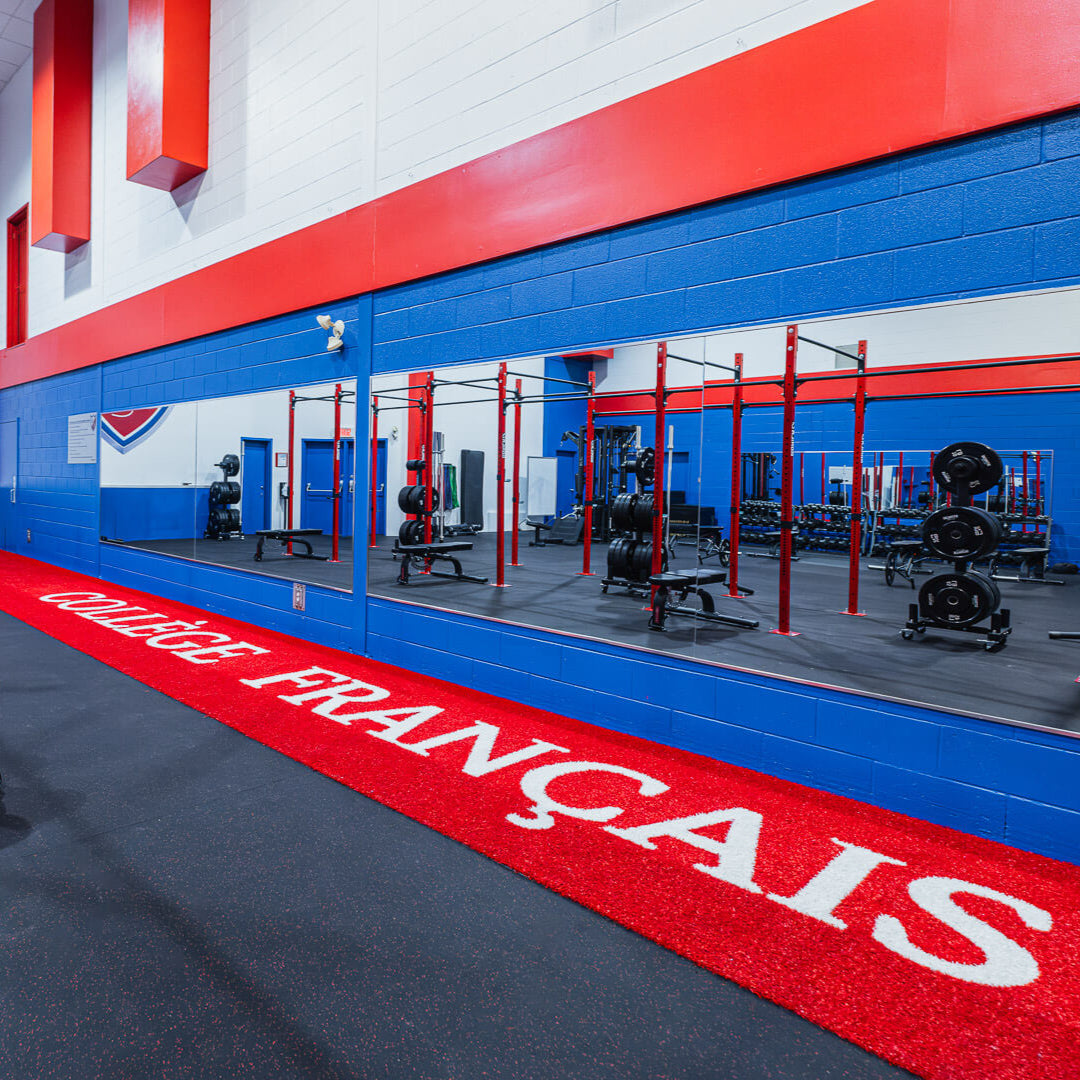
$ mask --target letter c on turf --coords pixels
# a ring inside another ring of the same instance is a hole
[[[536,830],[551,828],[555,823],[552,812],[579,819],[591,821],[609,821],[624,812],[621,807],[580,808],[561,804],[547,795],[547,786],[557,778],[571,774],[585,772],[604,772],[624,776],[639,781],[639,794],[646,796],[654,796],[669,790],[667,785],[647,775],[612,764],[579,761],[554,763],[532,769],[523,775],[520,782],[521,790],[533,803],[528,812],[533,817],[526,817],[516,813],[507,815],[507,820],[523,828]]]

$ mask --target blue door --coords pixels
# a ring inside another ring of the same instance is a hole
[[[239,478],[242,484],[241,519],[243,529],[248,532],[270,528],[272,446],[270,440],[244,438],[241,443],[242,455],[242,470]]]
[[[18,437],[18,421],[14,420],[0,423],[0,544],[4,549],[13,550],[17,539],[17,515]]]
[[[557,449],[556,453],[557,457],[557,485],[556,512],[559,517],[570,513],[576,502],[575,488],[578,454],[576,450]]]
[[[376,536],[384,536],[386,532],[386,493],[387,471],[387,441],[383,439],[378,439],[376,445],[375,476],[374,480],[375,484],[376,499],[375,530]]]
[[[298,528],[319,528],[329,536],[333,530],[333,439],[310,439],[302,442],[300,520]],[[340,537],[350,537],[353,531],[354,493],[353,488],[354,443],[352,439],[342,439],[340,443],[341,452],[340,479],[342,493],[340,523]]]

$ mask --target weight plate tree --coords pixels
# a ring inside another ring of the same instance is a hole
[[[955,498],[955,504],[933,512],[923,524],[922,537],[925,547],[936,556],[955,562],[954,571],[933,576],[919,591],[917,604],[910,604],[908,621],[900,633],[907,641],[930,626],[985,634],[982,643],[989,652],[1003,648],[1011,631],[1009,610],[1000,608],[1001,592],[993,580],[969,569],[971,562],[994,554],[1004,534],[998,517],[972,504],[973,497],[996,488],[1004,472],[1000,456],[987,445],[969,440],[952,443],[933,456],[932,471],[936,482]],[[989,626],[977,625],[989,618]],[[887,581],[892,584],[887,564]]]
[[[207,524],[204,530],[204,539],[226,540],[230,538],[241,538],[241,516],[239,511],[233,507],[241,501],[242,493],[240,484],[230,478],[239,474],[240,468],[240,460],[237,454],[227,454],[214,466],[221,469],[225,479],[213,482],[208,489],[208,515]]]

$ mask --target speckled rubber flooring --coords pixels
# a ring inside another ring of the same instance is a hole
[[[867,1080],[908,1074],[554,893],[12,619],[0,614],[0,764],[5,786],[0,828],[0,935],[5,944],[0,996],[0,1080],[199,1078],[517,1080],[667,1078],[753,1080]]]

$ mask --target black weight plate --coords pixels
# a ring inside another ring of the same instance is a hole
[[[1003,475],[1003,464],[998,454],[985,444],[971,441],[963,441],[951,444],[936,454],[933,461],[933,472],[936,482],[945,490],[960,495],[976,495],[987,491],[996,486]]]
[[[651,542],[642,542],[634,545],[632,557],[633,580],[643,581],[647,579],[652,572],[653,546]]]
[[[607,559],[609,578],[628,578],[629,570],[628,550],[632,545],[632,541],[621,538],[614,541],[609,545]]]
[[[940,626],[965,627],[976,623],[992,614],[1000,604],[1000,592],[995,583],[978,573],[962,574],[944,574],[933,577],[923,585],[919,592],[919,609],[924,616]]]
[[[398,538],[400,543],[404,545],[414,545],[422,543],[424,531],[423,522],[416,520],[409,520],[402,523],[399,529]]]
[[[644,485],[651,484],[655,478],[655,453],[653,447],[643,447],[636,455],[634,471],[639,481]]]
[[[225,512],[227,516],[228,528],[231,531],[237,531],[240,529],[241,521],[240,511],[234,509],[230,509]]]
[[[214,481],[210,486],[208,495],[210,502],[220,504],[227,502],[225,497],[227,490],[227,483],[220,481]]]
[[[623,493],[616,496],[611,507],[612,524],[615,529],[630,531],[633,527],[634,509],[639,497],[637,494]]]
[[[234,481],[228,481],[223,485],[225,489],[225,494],[221,501],[227,504],[235,504],[240,502],[241,496],[241,485]]]
[[[941,508],[929,516],[923,524],[922,535],[924,544],[935,554],[948,559],[974,560],[990,553],[998,546],[1001,536],[1001,526],[998,519],[981,508],[970,506]]]
[[[226,454],[216,466],[222,468],[226,477],[231,477],[237,475],[240,470],[240,461],[238,456],[234,454]]]
[[[654,495],[640,495],[633,509],[633,528],[642,531],[652,530],[654,507]]]
[[[404,487],[399,491],[398,500],[399,508],[406,513],[415,514],[424,513],[426,509],[425,502],[426,489],[424,485],[417,484]],[[439,504],[438,494],[437,490],[432,490],[432,510],[437,509]]]

